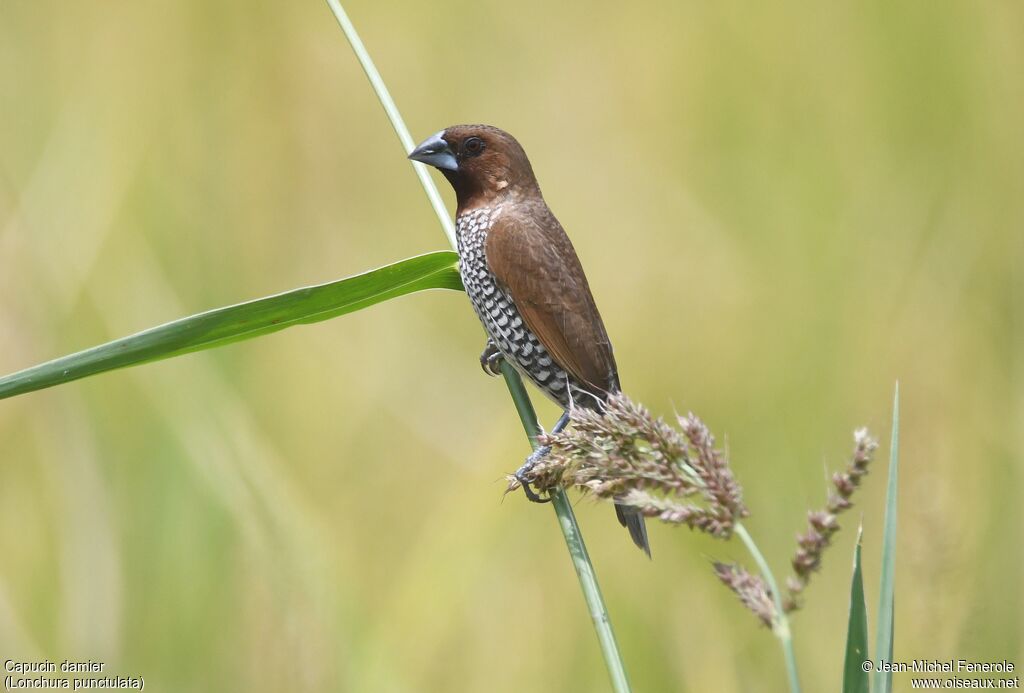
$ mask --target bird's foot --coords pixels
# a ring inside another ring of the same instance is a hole
[[[485,347],[480,356],[480,363],[481,367],[485,373],[491,376],[496,376],[501,374],[501,364],[503,357],[497,347],[491,339],[488,339]]]
[[[529,456],[524,464],[515,472],[514,476],[523,490],[529,501],[536,503],[546,503],[551,502],[550,496],[546,497],[542,497],[531,487],[530,482],[527,476],[533,469],[546,455],[550,453],[550,446],[544,446],[537,449]]]

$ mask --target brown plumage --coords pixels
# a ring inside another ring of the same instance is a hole
[[[577,254],[564,230],[545,203],[528,158],[519,143],[510,134],[485,124],[452,126],[423,142],[409,157],[439,168],[454,188],[459,205],[456,213],[461,275],[469,297],[488,334],[488,348],[481,360],[492,374],[497,371],[487,358],[496,352],[565,410],[575,405],[599,410],[608,394],[620,391],[617,368],[608,336]],[[616,506],[617,515],[639,547],[650,553],[643,517],[628,507]]]
[[[498,282],[509,294],[530,330],[547,350],[558,365],[574,380],[601,399],[607,393],[619,390],[617,368],[607,334],[579,260],[564,230],[542,202],[535,211],[530,204],[515,206],[511,212],[502,214],[491,226],[486,241],[486,262]]]

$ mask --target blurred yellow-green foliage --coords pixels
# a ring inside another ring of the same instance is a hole
[[[694,409],[726,440],[753,514],[748,524],[782,575],[807,508],[823,504],[829,471],[843,464],[855,425],[868,424],[887,446],[892,386],[898,377],[904,392],[895,658],[1022,659],[1021,453],[1024,446],[1024,43],[1024,6],[1017,2],[701,3],[370,3],[348,6],[417,138],[463,121],[502,125],[525,144],[549,201],[578,248],[614,343],[626,391],[661,414]],[[0,402],[0,659],[101,659],[110,673],[139,674],[157,691],[600,691],[607,676],[551,509],[502,495],[503,477],[529,451],[504,386],[479,372],[482,331],[463,295],[432,291],[312,327]],[[0,372],[8,372],[191,312],[342,276],[445,245],[445,239],[363,75],[324,3],[5,0],[0,5]],[[652,526],[653,563],[634,549],[608,509],[584,500],[577,506],[636,691],[777,691],[786,681],[776,643],[711,575],[708,557],[744,558],[742,549],[678,530]],[[884,488],[884,453],[794,621],[797,653],[807,691],[838,689],[854,529],[863,512],[868,603],[875,612]]]

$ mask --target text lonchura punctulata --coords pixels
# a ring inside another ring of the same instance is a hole
[[[467,293],[489,337],[480,362],[489,373],[497,375],[502,358],[568,412],[572,406],[600,409],[608,395],[620,391],[617,368],[608,336],[576,252],[560,223],[548,208],[524,150],[515,138],[498,128],[482,125],[451,126],[422,142],[409,157],[439,169],[455,189],[458,207],[456,217],[460,273]],[[627,506],[616,505],[617,516],[637,545],[650,555],[643,517]],[[534,457],[517,474],[530,500],[540,500],[523,477]],[[555,427],[559,429],[568,423],[567,412]]]

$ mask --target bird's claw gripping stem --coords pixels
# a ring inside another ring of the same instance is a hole
[[[501,364],[503,357],[497,347],[491,339],[488,339],[484,349],[480,356],[480,363],[481,367],[485,373],[491,376],[497,376],[501,374]]]
[[[523,465],[515,472],[514,476],[523,489],[528,500],[535,503],[547,503],[552,501],[551,497],[542,497],[533,490],[527,477],[528,473],[545,457],[551,452],[551,447],[546,445],[537,448],[527,459]],[[551,430],[552,435],[563,431],[570,421],[570,413],[565,411]]]
[[[550,446],[544,446],[537,449],[529,456],[524,464],[516,471],[514,475],[516,479],[520,484],[528,500],[535,503],[546,503],[551,502],[551,497],[542,497],[535,491],[531,488],[527,475],[536,465],[541,460],[550,452]]]

